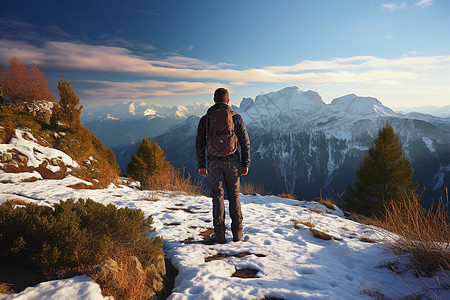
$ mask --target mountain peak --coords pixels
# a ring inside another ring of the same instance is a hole
[[[295,86],[290,87],[286,87],[276,92],[270,92],[270,93],[257,96],[254,103],[275,100],[281,103],[288,104],[290,108],[294,108],[298,103],[304,104],[308,104],[319,103],[324,104],[323,100],[317,92],[309,90],[308,91],[304,91]]]
[[[383,105],[378,99],[371,97],[360,97],[354,94],[349,94],[347,95],[333,99],[330,105],[329,105],[332,110],[338,112],[343,112],[347,113],[351,115],[366,116],[370,115],[375,117],[384,116],[390,116],[401,117],[402,115]]]
[[[110,106],[102,106],[91,108],[86,108],[81,117],[81,120],[83,124],[99,120],[111,119],[118,120],[152,118],[162,118],[183,119],[191,115],[196,115],[200,116],[206,113],[206,111],[209,105],[205,103],[194,103],[186,105],[173,106],[171,107],[155,104],[148,104],[140,101],[128,100],[129,101],[120,102]]]

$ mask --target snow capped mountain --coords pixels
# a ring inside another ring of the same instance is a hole
[[[209,105],[205,103],[199,103],[189,104],[185,106],[176,106],[170,107],[152,104],[147,104],[143,102],[135,101],[124,101],[111,106],[104,106],[84,109],[81,118],[82,123],[87,123],[99,120],[111,119],[114,120],[137,119],[146,118],[150,119],[160,117],[164,118],[183,119],[191,115],[203,115],[206,111]]]
[[[324,103],[318,93],[311,91],[303,91],[295,87],[289,87],[279,91],[257,96],[254,101],[250,98],[244,98],[239,108],[234,108],[244,119],[250,136],[252,161],[249,175],[244,178],[264,186],[273,192],[284,192],[287,184],[299,198],[312,199],[320,194],[328,196],[343,192],[356,176],[356,170],[377,135],[379,129],[389,122],[399,136],[405,154],[412,163],[414,172],[414,180],[426,188],[425,197],[436,198],[445,186],[450,186],[450,120],[434,117],[428,120],[396,112],[382,104],[379,100],[369,97],[359,97],[352,94],[334,99],[330,104]],[[194,148],[197,122],[189,121],[179,125],[184,127],[182,137],[176,134],[174,129],[157,138],[169,159],[178,167],[185,166],[191,174],[196,174]]]
[[[350,94],[345,96],[333,99],[329,107],[334,111],[344,113],[354,116],[356,118],[378,117],[382,116],[391,117],[403,117],[403,115],[395,112],[389,108],[383,105],[380,101],[375,98],[369,97],[359,97],[353,94]]]
[[[167,257],[178,271],[169,299],[369,299],[370,295],[408,299],[413,293],[417,297],[450,299],[450,278],[443,272],[438,272],[435,277],[417,276],[408,255],[398,256],[383,245],[382,237],[396,238],[380,228],[357,223],[344,217],[344,212],[336,207],[326,207],[314,201],[297,201],[274,196],[240,195],[244,220],[244,240],[234,243],[229,229],[226,233],[227,244],[208,245],[202,238],[213,232],[211,216],[211,198],[174,191],[150,191],[134,189],[135,185],[113,184],[101,189],[89,188],[85,189],[73,188],[81,185],[92,186],[92,183],[65,172],[56,178],[51,174],[80,166],[69,154],[53,148],[49,135],[34,135],[28,129],[16,129],[7,143],[0,144],[0,204],[10,200],[21,206],[26,202],[50,207],[62,200],[88,198],[103,204],[113,204],[121,208],[140,209],[147,216],[152,215],[154,234],[163,237]],[[314,188],[314,182],[323,180],[326,175],[342,168],[337,162],[340,158],[346,163],[349,141],[327,137],[323,132],[265,132],[256,121],[251,127],[253,162],[250,169],[254,176],[263,175],[265,182],[280,182],[282,172],[294,172],[304,189],[302,155],[310,162],[309,182]],[[71,278],[41,282],[18,293],[0,296],[2,300],[23,299],[112,299],[103,295],[99,285],[86,274]],[[413,144],[409,149],[410,155],[422,147],[438,158],[450,149],[443,131],[426,122],[415,120],[398,121],[393,117],[380,117],[382,121],[400,122]],[[158,138],[182,162],[193,161],[194,138],[199,117],[191,116],[184,121],[173,126],[169,133]],[[309,100],[317,99],[314,94],[292,91],[300,96],[285,97],[285,104],[297,105],[291,101],[305,101],[302,105],[309,106]],[[22,274],[13,265],[4,270],[2,282],[14,280],[12,273]],[[447,184],[450,167],[442,167],[437,183]],[[432,171],[433,164],[440,161],[424,156],[424,161]],[[247,100],[248,108],[258,105],[261,98],[255,102]],[[280,123],[284,120],[277,119],[290,114],[278,114],[273,120]],[[92,156],[82,163],[90,165],[96,161]],[[298,169],[288,170],[289,164],[294,164]],[[272,154],[261,160],[262,152]],[[362,137],[352,142],[364,144]],[[31,277],[34,269],[27,269],[27,275]],[[55,133],[54,137],[64,137],[62,133]],[[237,276],[246,271],[247,276]]]
[[[434,106],[426,106],[411,108],[406,109],[402,110],[404,113],[415,113],[428,114],[439,117],[444,118],[450,118],[450,105],[447,105],[442,107]]]
[[[207,103],[195,103],[182,106],[176,106],[170,107],[159,105],[145,103],[137,101],[126,101],[110,106],[106,106],[84,109],[81,118],[81,122],[102,141],[105,146],[111,148],[114,152],[122,170],[126,172],[126,167],[131,158],[131,154],[135,153],[137,147],[144,137],[153,138],[166,132],[172,126],[181,122],[190,116],[200,116],[205,114],[209,106]]]

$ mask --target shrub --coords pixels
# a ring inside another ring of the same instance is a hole
[[[32,204],[16,207],[9,201],[0,206],[0,258],[12,260],[41,268],[45,272],[58,273],[64,277],[64,270],[76,270],[89,273],[95,278],[101,271],[95,270],[94,266],[103,264],[109,259],[127,259],[131,257],[145,269],[154,270],[146,273],[147,280],[153,281],[155,274],[153,265],[161,265],[162,256],[162,237],[150,238],[149,234],[155,231],[151,226],[153,217],[145,217],[141,210],[132,210],[128,208],[118,208],[112,204],[104,205],[89,199],[85,200],[81,199],[76,202],[70,199],[49,207]]]
[[[410,253],[413,260],[418,270],[426,274],[433,273],[439,270],[446,269],[450,269],[450,228],[447,220],[448,216],[447,207],[444,203],[442,197],[438,201],[437,206],[428,210],[422,207],[419,202],[420,196],[414,193],[410,192],[404,194],[400,201],[393,201],[385,205],[385,215],[378,219],[379,225],[389,231],[396,233],[396,235],[384,233],[382,237],[385,244],[398,253]]]
[[[48,82],[43,72],[39,70],[38,65],[32,64],[28,70],[26,65],[19,61],[14,56],[10,61],[8,69],[5,73],[0,69],[0,87],[3,91],[4,95],[14,103],[28,102],[38,100],[43,100],[54,101],[54,95],[49,90]]]
[[[151,174],[144,178],[141,184],[141,188],[148,190],[161,190],[176,191],[183,192],[190,195],[200,195],[204,194],[202,187],[200,182],[193,181],[189,173],[182,172],[178,170],[170,172],[168,172],[161,170],[156,170]]]
[[[83,167],[78,169],[73,170],[72,174],[88,181],[92,181],[95,177],[98,181],[95,186],[105,187],[111,182],[115,182],[120,172],[120,168],[116,160],[114,153],[110,149],[103,147],[101,141],[96,137],[85,127],[81,127],[80,129],[74,132],[67,131],[60,140],[56,148],[66,153],[68,153]]]

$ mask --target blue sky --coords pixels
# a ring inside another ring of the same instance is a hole
[[[46,73],[54,92],[60,73],[69,81],[85,106],[102,105],[130,99],[165,105],[187,104],[193,102],[210,102],[214,90],[221,85],[230,89],[232,102],[237,104],[244,98],[294,85],[303,90],[317,90],[326,103],[345,94],[376,97],[384,104],[392,108],[398,108],[430,105],[441,106],[450,105],[450,1],[440,0],[383,1],[379,0],[304,0],[241,0],[233,1],[191,0],[150,0],[30,1],[16,0],[3,3],[0,12],[0,64],[6,66],[13,55],[26,64],[35,63]]]

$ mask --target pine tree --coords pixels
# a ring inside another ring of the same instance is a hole
[[[81,120],[80,122],[81,111],[83,107],[80,103],[80,100],[77,96],[73,90],[69,81],[65,81],[61,74],[61,78],[58,84],[58,89],[60,97],[59,106],[55,105],[53,111],[51,122],[53,126],[62,126],[72,131],[75,131],[81,128]]]
[[[133,155],[131,160],[127,167],[128,174],[133,178],[142,182],[147,177],[156,173],[165,174],[173,172],[173,168],[169,162],[167,161],[162,149],[156,142],[151,143],[149,139],[146,136],[142,141],[135,155]]]
[[[374,142],[374,146],[370,146],[367,154],[360,165],[357,174],[357,180],[352,181],[354,187],[349,185],[344,195],[345,209],[369,216],[374,215],[380,215],[383,211],[384,204],[393,201],[397,201],[402,195],[404,189],[416,189],[418,185],[412,182],[413,173],[411,165],[408,159],[403,157],[402,148],[399,143],[399,139],[390,125],[386,123],[386,126],[379,130],[378,135]]]

